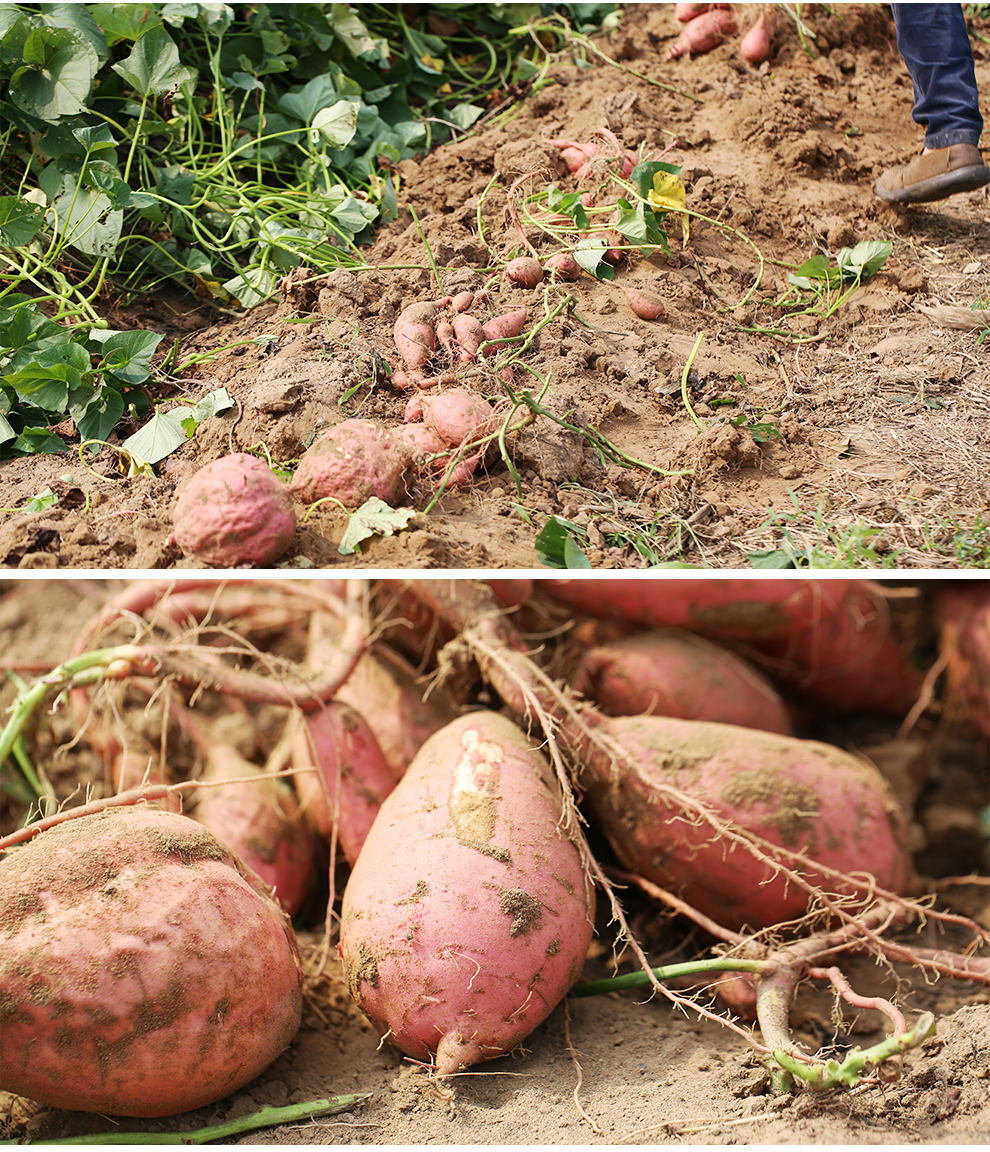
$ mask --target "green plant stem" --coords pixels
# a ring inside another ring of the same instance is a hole
[[[316,1117],[337,1114],[364,1103],[372,1093],[355,1093],[309,1101],[298,1104],[280,1107],[267,1106],[253,1113],[197,1129],[179,1132],[150,1133],[140,1132],[114,1132],[42,1141],[36,1142],[48,1145],[97,1145],[104,1144],[167,1145],[202,1144],[212,1141],[222,1141],[238,1134],[281,1124],[305,1122]],[[0,1141],[4,1145],[16,1145],[22,1142],[16,1140]]]
[[[734,958],[710,958],[708,959],[674,964],[651,969],[653,976],[659,980],[672,979],[677,977],[719,971],[765,973],[773,966],[765,960],[746,960]],[[652,985],[651,976],[646,971],[639,970],[621,976],[575,985],[569,994],[576,997],[586,997]]]
[[[684,407],[699,430],[703,430],[704,426],[694,411],[690,403],[687,386],[688,378],[691,368],[704,337],[704,333],[699,333],[693,348],[685,364],[681,380],[681,394]]]
[[[435,279],[441,296],[444,296],[444,287],[440,273],[431,249],[424,232],[414,206],[409,203],[409,209],[419,232]]]

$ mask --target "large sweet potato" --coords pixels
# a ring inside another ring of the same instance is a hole
[[[585,655],[574,684],[611,716],[646,714],[729,723],[788,735],[792,732],[788,711],[780,696],[766,677],[738,656],[694,634],[678,630],[651,631],[614,640],[592,648]]]
[[[831,615],[841,606],[847,587],[862,582],[842,578],[833,580],[736,578],[696,580],[687,577],[666,579],[646,578],[618,579],[555,579],[544,582],[553,596],[577,610],[600,618],[627,620],[652,627],[676,627],[715,637],[725,637],[749,641],[785,635],[799,628],[814,626]]]
[[[209,831],[184,816],[140,807],[114,809],[74,819],[45,831],[0,863],[0,1001],[3,1029],[0,1074],[4,1089],[61,1108],[140,1117],[172,1115],[215,1102],[254,1078],[287,1046],[300,1025],[302,970],[292,926],[257,877],[242,870],[234,857]]]
[[[600,757],[586,758],[579,775],[588,813],[605,834],[625,867],[677,895],[727,928],[764,927],[804,915],[809,894],[730,842],[663,792],[671,787],[709,806],[720,819],[780,847],[805,854],[814,864],[799,868],[810,882],[833,892],[837,883],[816,869],[815,864],[844,873],[869,873],[887,890],[903,891],[910,872],[905,845],[904,817],[878,769],[830,745],[727,725],[649,716],[600,719],[600,730],[617,743],[623,753],[608,770]]]
[[[552,771],[528,738],[507,719],[497,713],[469,713],[429,739],[379,813],[344,892],[340,949],[352,994],[380,1032],[412,1058],[435,1061],[437,1074],[444,1076],[510,1051],[547,1017],[578,976],[592,933],[592,888],[585,874],[582,855],[563,822],[561,797]]]

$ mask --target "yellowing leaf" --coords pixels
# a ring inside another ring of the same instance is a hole
[[[443,72],[445,62],[441,59],[434,58],[428,51],[419,58],[420,62],[426,69],[438,72]]]
[[[681,220],[683,245],[687,246],[690,236],[689,216],[682,210],[686,207],[686,189],[679,176],[658,170],[653,176],[653,188],[648,195],[648,202],[657,211],[679,213]]]

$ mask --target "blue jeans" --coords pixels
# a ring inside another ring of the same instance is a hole
[[[897,32],[897,45],[913,81],[915,101],[912,118],[925,128],[925,146],[932,150],[962,143],[978,144],[983,129],[972,49],[962,8],[959,3],[892,3],[891,8]]]

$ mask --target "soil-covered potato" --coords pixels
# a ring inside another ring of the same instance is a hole
[[[301,1023],[302,967],[292,925],[261,883],[205,827],[173,813],[139,807],[113,809],[67,821],[42,833],[0,863],[0,1007],[3,1035],[0,1075],[5,1090],[65,1109],[144,1117],[172,1115],[215,1102],[254,1078],[288,1045]]]

